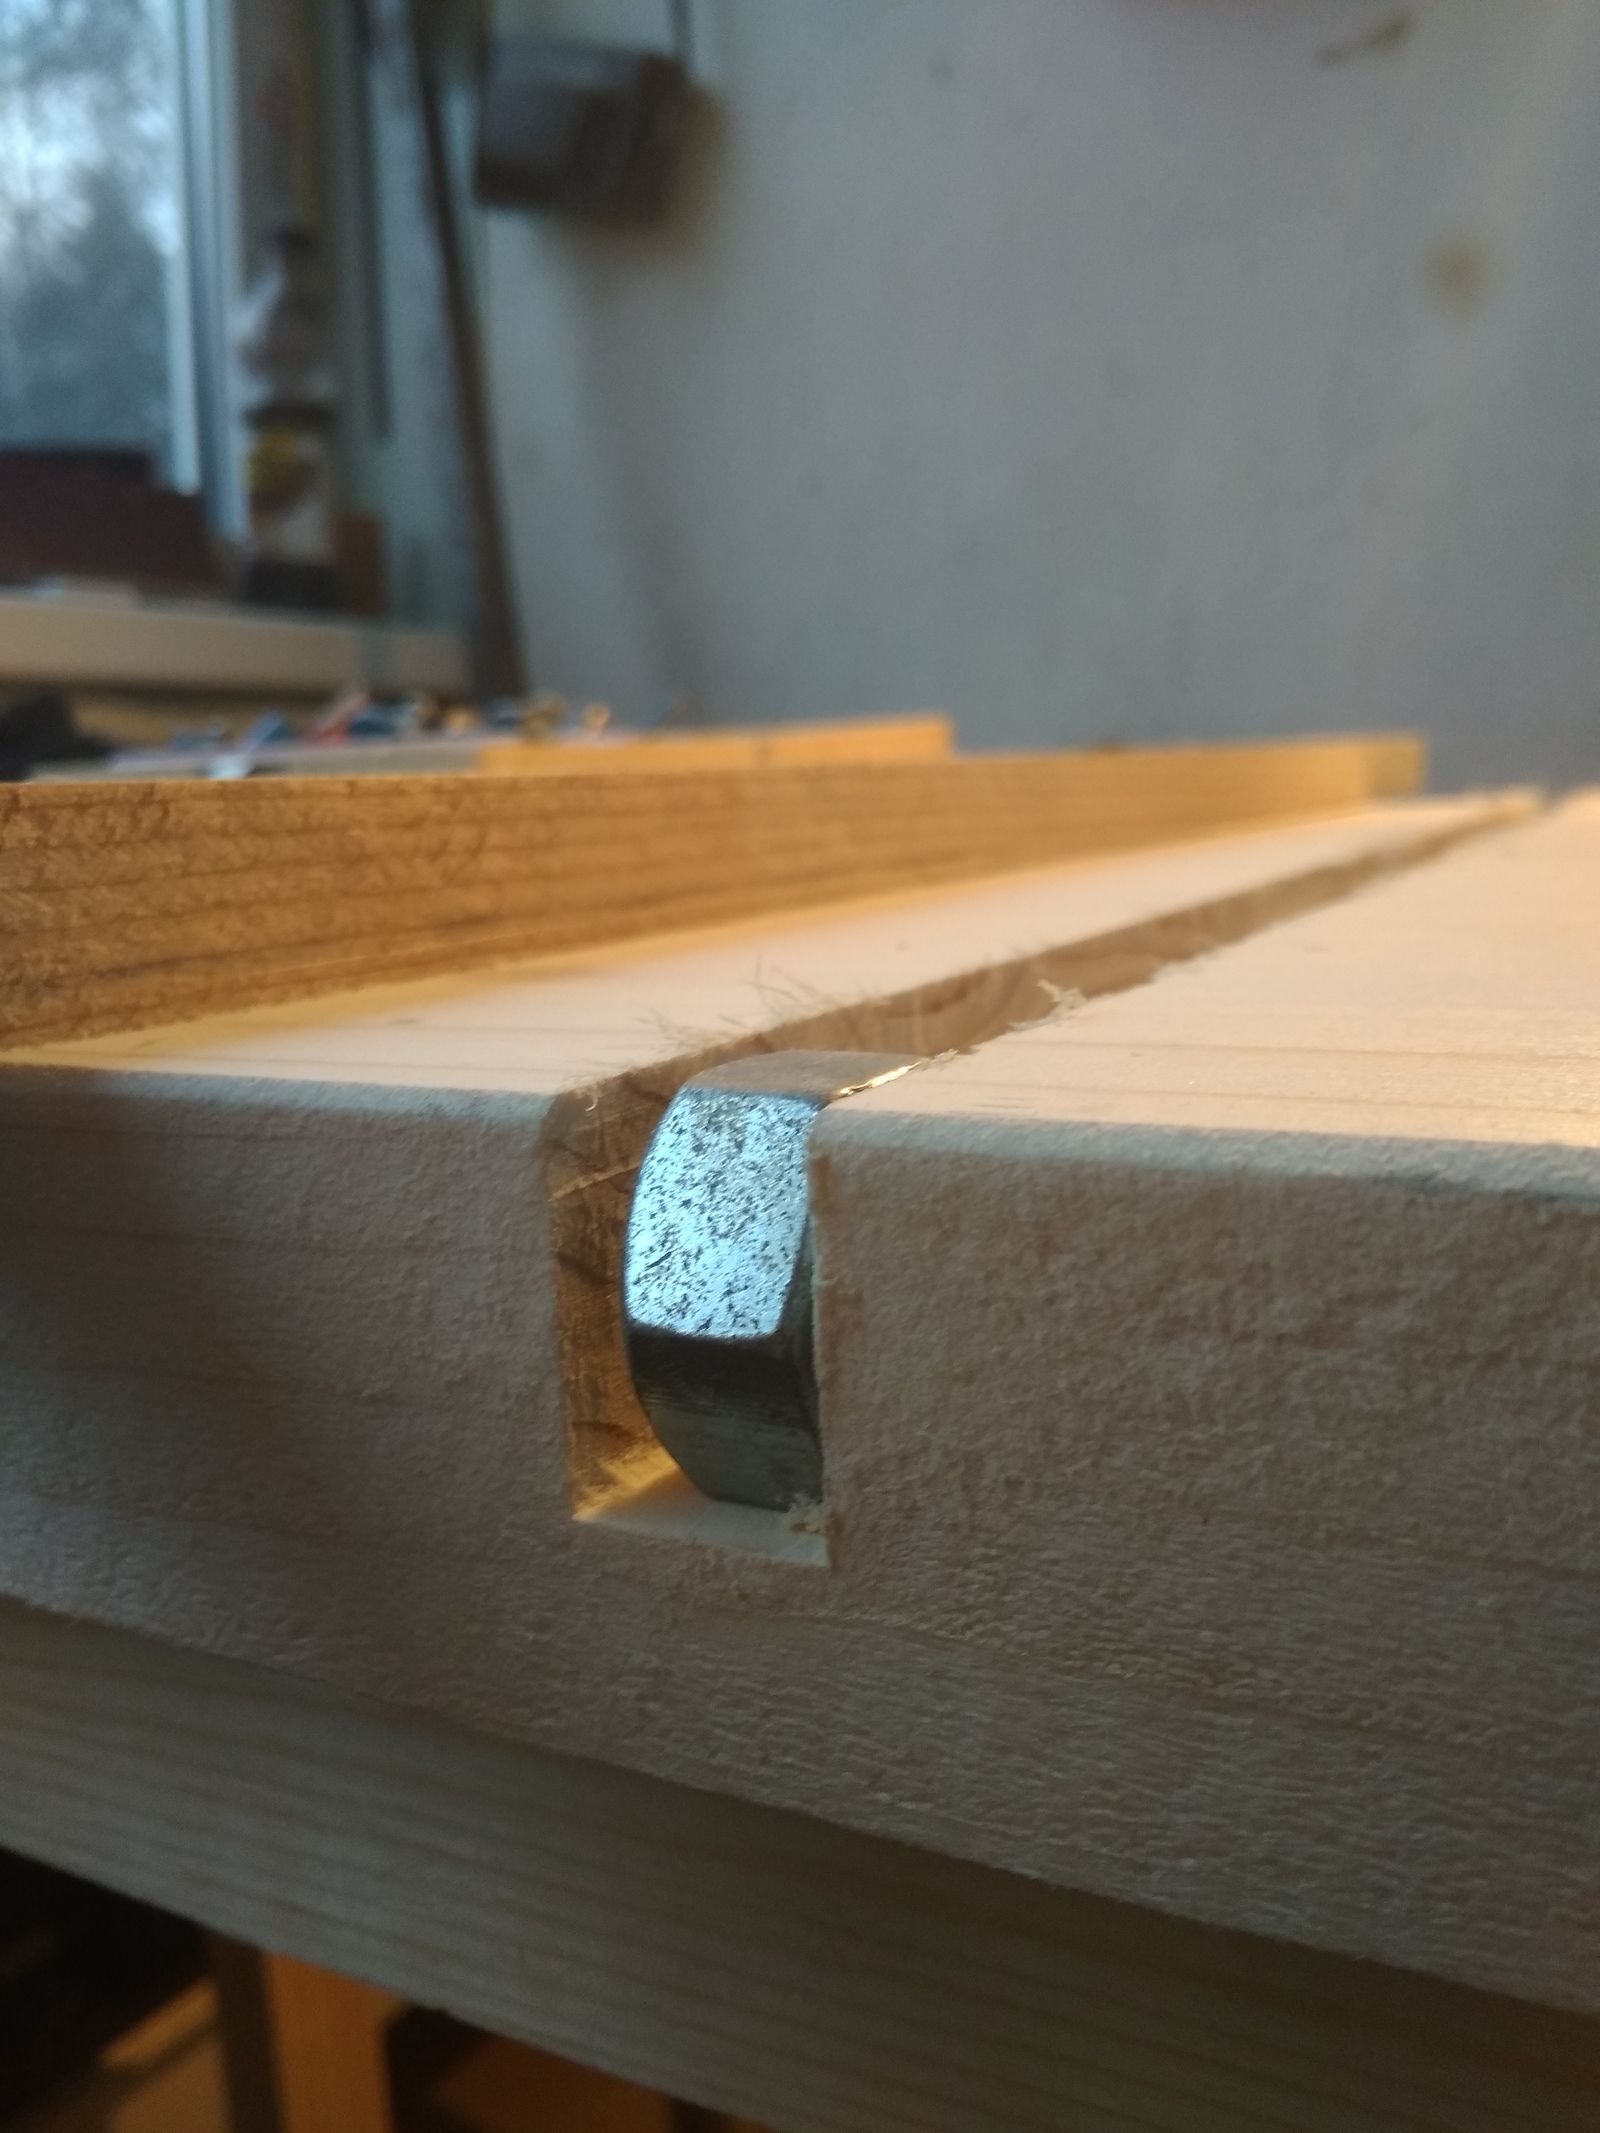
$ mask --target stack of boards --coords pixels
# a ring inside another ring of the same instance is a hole
[[[1,1384],[0,1839],[630,2078],[802,2133],[918,2128],[1587,2127],[1600,2091],[1600,1580],[1594,1508],[1600,1471],[1600,799],[1416,798],[1416,744],[1383,738],[1071,757],[830,763],[630,775],[17,790],[1,795],[0,908],[13,968],[0,1087]],[[673,1089],[712,1061],[796,1045],[919,1052],[933,1064],[825,1112],[812,1143],[825,1503],[795,1517],[706,1503],[654,1446],[622,1370],[614,1282],[632,1171]]]

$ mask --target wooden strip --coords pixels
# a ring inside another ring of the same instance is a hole
[[[0,1040],[15,1045],[138,1026],[386,980],[643,937],[680,928],[927,886],[1265,820],[1339,811],[1417,786],[1421,745],[1397,737],[1156,751],[570,780],[502,778],[283,779],[225,783],[26,785],[0,789],[0,945],[7,971]]]
[[[160,605],[119,606],[0,592],[0,682],[15,684],[91,685],[121,690],[286,691],[313,698],[352,683],[384,688],[458,691],[466,686],[467,670],[462,641],[453,632],[270,613],[244,608]]]
[[[0,1606],[0,1836],[9,1844],[201,1919],[646,2085],[796,2133],[1433,2133],[1590,2133],[1600,2092],[1600,2024],[1366,1965],[1182,1923],[610,1768],[462,1734],[220,1661]]]
[[[844,764],[927,762],[949,758],[953,747],[953,722],[943,713],[920,714],[824,723],[647,735],[592,743],[509,740],[484,744],[475,764],[481,773],[500,776],[562,776],[631,773],[668,774]]]

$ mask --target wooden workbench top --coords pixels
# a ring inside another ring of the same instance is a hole
[[[1581,2008],[1600,1999],[1589,1779],[1596,1747],[1592,1366],[1598,1221],[1594,901],[1600,830],[1592,805],[1529,823],[1526,800],[1397,804],[791,923],[186,1025],[34,1048],[0,1069],[7,1428],[0,1446],[0,1583],[16,1597],[500,1735],[1160,1909]],[[826,1505],[800,1518],[706,1505],[654,1448],[621,1374],[612,1281],[630,1168],[671,1089],[710,1057],[800,1041],[958,1052],[900,1086],[835,1107],[815,1138]]]

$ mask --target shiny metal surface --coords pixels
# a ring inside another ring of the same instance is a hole
[[[822,1496],[822,1466],[814,1369],[807,1152],[815,1117],[829,1103],[902,1074],[921,1062],[895,1054],[790,1052],[768,1055],[708,1071],[684,1085],[663,1117],[641,1167],[626,1238],[622,1302],[628,1354],[636,1391],[663,1445],[705,1494],[778,1511]]]

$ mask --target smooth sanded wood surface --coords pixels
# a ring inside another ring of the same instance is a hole
[[[1548,1900],[1576,1840],[1567,1765],[1524,1760],[1515,1828],[1464,1829],[1486,1782],[1472,1741],[1508,1707],[1479,1708],[1482,1669],[1431,1677],[1427,1652],[1381,1632],[1351,1647],[1290,1607],[1278,1643],[1262,1645],[1257,1610],[1207,1607],[1203,1551],[1174,1591],[1159,1520],[1113,1562],[1096,1538],[1101,1492],[1116,1531],[1118,1468],[1073,1455],[1094,1431],[1052,1392],[1089,1359],[1048,1345],[1060,1314],[1032,1223],[997,1245],[978,1167],[969,1206],[902,1198],[863,1269],[831,1213],[849,1182],[831,1172],[822,1245],[851,1275],[823,1297],[830,1342],[857,1287],[902,1299],[892,1341],[828,1366],[826,1529],[708,1506],[661,1474],[623,1380],[603,1261],[654,1106],[703,1059],[792,1041],[969,1044],[1142,979],[1178,955],[1217,972],[1245,948],[1203,952],[1499,820],[1506,805],[1433,802],[1082,866],[858,916],[507,982],[434,984],[368,1001],[50,1049],[0,1070],[0,1580],[16,1596],[404,1703],[470,1724],[1143,1903],[1568,2003],[1592,2004],[1592,1926]],[[1137,1353],[1133,1312],[1094,1328],[1100,1372]],[[1463,864],[1448,855],[1338,906],[1348,912]],[[1042,1295],[1035,1337],[995,1347],[994,1310],[1028,1316]],[[1297,1557],[1262,1554],[1259,1594],[1292,1593]],[[930,1383],[925,1361],[972,1330],[970,1362]],[[917,1265],[935,1328],[905,1314],[905,1266]],[[1364,1722],[1426,1692],[1421,1728]],[[994,1174],[1027,1211],[997,1127]],[[1169,1277],[1207,1265],[1203,1231]],[[1230,1410],[1194,1423],[1227,1448]],[[1191,1477],[1173,1467],[1177,1525]]]
[[[19,785],[0,789],[0,947],[8,977],[0,1007],[0,1044],[41,1042],[607,942],[962,879],[1276,818],[1330,813],[1417,788],[1422,746],[1405,735],[1258,745],[574,779],[441,777]]]
[[[595,737],[592,741],[511,739],[486,743],[477,754],[476,770],[494,776],[612,775],[625,773],[680,774],[712,770],[764,769],[840,764],[885,764],[941,761],[953,754],[953,721],[943,713],[921,713],[833,722]]]
[[[212,1658],[0,1605],[0,1840],[260,1944],[359,1976],[502,2033],[785,2133],[1548,2133],[1590,2133],[1600,2096],[1600,2024],[1369,1965],[1183,1923],[609,1767],[469,1735]],[[347,2095],[349,2129],[375,2125],[371,2082]],[[353,1987],[356,2039],[370,2036],[362,1989]],[[295,2127],[334,2126],[314,2099]]]
[[[1428,1966],[1457,1970],[1497,1946],[1532,1995],[1600,2005],[1600,1855],[1593,1809],[1600,1756],[1600,1401],[1600,796],[1324,909],[827,1114],[815,1135],[821,1374],[831,1493],[874,1573],[878,1606],[902,1616],[916,1591],[918,1629],[941,1645],[988,1644],[996,1669],[1078,1706],[1071,1791],[1084,1833],[1106,1827],[1136,1790],[1153,1804],[1146,1886],[1179,1909],[1215,1916],[1229,1886],[1250,1887],[1243,1918],[1284,1933],[1310,1914],[1363,1913]]]

